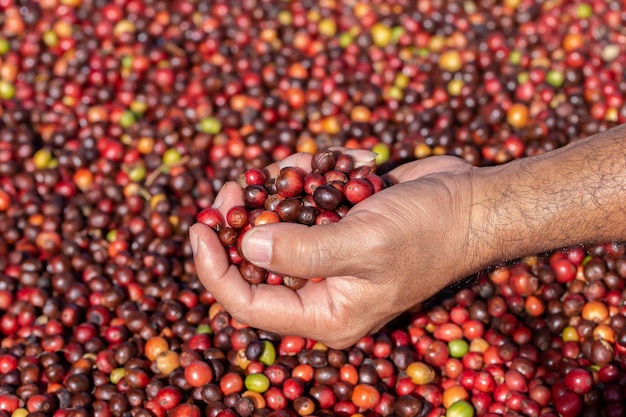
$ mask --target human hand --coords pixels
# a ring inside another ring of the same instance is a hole
[[[281,274],[308,278],[327,277],[324,281],[311,283],[296,291],[283,286],[248,284],[240,275],[237,267],[230,264],[227,254],[213,230],[201,224],[192,226],[190,238],[195,250],[195,263],[199,279],[234,318],[251,326],[283,334],[294,334],[306,336],[336,348],[348,347],[364,335],[377,330],[393,318],[424,300],[452,282],[472,273],[477,264],[471,252],[472,201],[471,166],[454,157],[442,156],[402,165],[390,173],[399,183],[355,205],[340,222],[312,227],[291,223],[279,223],[254,227],[247,232],[242,240],[242,250],[245,257],[257,265]],[[224,185],[213,205],[225,214],[234,205],[242,204],[241,189],[235,182]],[[267,167],[273,177],[282,166],[298,166],[310,171],[310,155],[296,153],[281,163]],[[372,163],[372,158],[360,153],[367,163]]]

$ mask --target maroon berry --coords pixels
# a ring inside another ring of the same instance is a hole
[[[556,410],[560,416],[565,417],[575,417],[580,415],[583,406],[583,402],[580,396],[575,393],[571,391],[565,391],[562,395],[554,397],[553,399]]]
[[[252,209],[265,207],[264,206],[265,201],[268,195],[268,191],[264,187],[260,185],[250,185],[245,188],[243,192],[243,198],[245,206]]]
[[[318,173],[323,174],[330,170],[334,168],[337,158],[336,154],[333,151],[327,150],[323,151],[320,151],[313,155],[311,162],[311,167],[314,172]]]
[[[236,245],[228,247],[228,256],[229,254],[230,263],[234,265],[240,265],[243,260],[243,258],[240,253]]]
[[[284,197],[279,194],[274,193],[267,196],[266,201],[265,199],[264,207],[266,210],[275,211],[279,203],[285,199],[285,197]]]
[[[341,154],[337,156],[337,160],[335,164],[335,169],[343,172],[349,174],[354,168],[355,164],[354,159],[351,155],[345,154]]]
[[[343,193],[334,187],[330,185],[323,185],[315,189],[313,195],[313,199],[318,207],[323,210],[333,210],[340,206],[344,199]]]
[[[412,395],[404,395],[395,399],[394,404],[394,410],[395,414],[399,417],[417,417],[422,410],[423,405],[421,400],[416,397]]]
[[[224,227],[219,231],[218,235],[219,239],[223,246],[228,247],[236,243],[238,237],[238,233],[233,228],[229,227]]]
[[[292,198],[288,198],[278,203],[275,209],[280,218],[284,222],[297,222],[298,214],[303,206],[301,199],[293,197]]]
[[[350,179],[359,178],[365,178],[371,174],[372,174],[374,168],[370,166],[364,165],[366,166],[361,166],[357,168],[356,168],[350,172],[349,177]]]
[[[253,285],[257,285],[265,282],[267,271],[263,268],[257,266],[244,259],[239,266],[239,270],[241,275],[249,284]]]
[[[290,400],[294,400],[304,394],[305,390],[305,385],[303,379],[293,377],[289,377],[283,382],[282,389],[285,396]]]
[[[279,285],[283,284],[283,276],[270,271],[267,275],[266,279],[266,283],[270,285]]]
[[[307,279],[291,276],[284,276],[283,279],[283,284],[289,288],[293,290],[297,290],[304,287],[308,282],[308,280]]]
[[[297,222],[304,225],[311,226],[315,224],[317,215],[318,215],[318,211],[315,207],[307,206],[302,206],[298,211],[296,219]]]
[[[387,187],[386,186],[385,181],[379,175],[372,173],[365,177],[372,184],[374,188],[374,192],[376,193]]]
[[[298,196],[303,190],[304,184],[304,176],[301,170],[295,167],[285,167],[280,170],[275,182],[277,193],[286,198]]]

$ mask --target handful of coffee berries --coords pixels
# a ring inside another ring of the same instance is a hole
[[[275,178],[269,178],[265,171],[256,168],[248,169],[236,179],[242,190],[242,197],[244,204],[230,208],[225,217],[215,208],[206,208],[198,214],[197,221],[213,228],[218,234],[220,241],[228,251],[231,263],[238,266],[242,277],[251,284],[261,284],[284,285],[295,290],[301,288],[308,283],[308,279],[290,276],[284,276],[268,271],[249,262],[243,257],[240,248],[241,239],[247,230],[260,225],[281,222],[293,222],[309,226],[329,224],[339,221],[348,212],[351,207],[368,197],[393,184],[389,178],[380,176],[375,173],[375,167],[371,165],[359,165],[352,155],[336,150],[322,150],[312,156],[310,173],[294,166],[283,167]]]

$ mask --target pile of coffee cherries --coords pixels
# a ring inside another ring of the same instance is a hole
[[[218,232],[220,241],[227,249],[232,263],[238,265],[242,277],[251,284],[283,284],[295,290],[303,287],[310,280],[292,276],[283,276],[254,265],[243,257],[239,246],[243,235],[249,228],[260,225],[281,222],[294,222],[309,226],[338,222],[354,204],[393,184],[392,179],[388,176],[381,177],[375,173],[374,159],[368,164],[358,165],[352,155],[335,150],[324,150],[316,153],[312,156],[310,173],[299,167],[289,166],[283,167],[275,178],[268,178],[263,170],[252,168],[239,175],[237,180],[243,190],[242,197],[244,204],[230,208],[225,219],[217,209],[207,208],[200,212],[197,218],[198,222],[208,225]]]

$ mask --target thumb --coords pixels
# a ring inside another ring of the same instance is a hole
[[[351,244],[362,241],[362,237],[358,237],[345,219],[340,222],[323,225],[309,226],[292,223],[279,223],[257,226],[247,231],[242,239],[242,251],[245,258],[256,265],[281,274],[306,278],[325,277],[345,275],[355,275],[365,262],[359,262],[358,255]],[[342,255],[349,252],[349,256]]]

